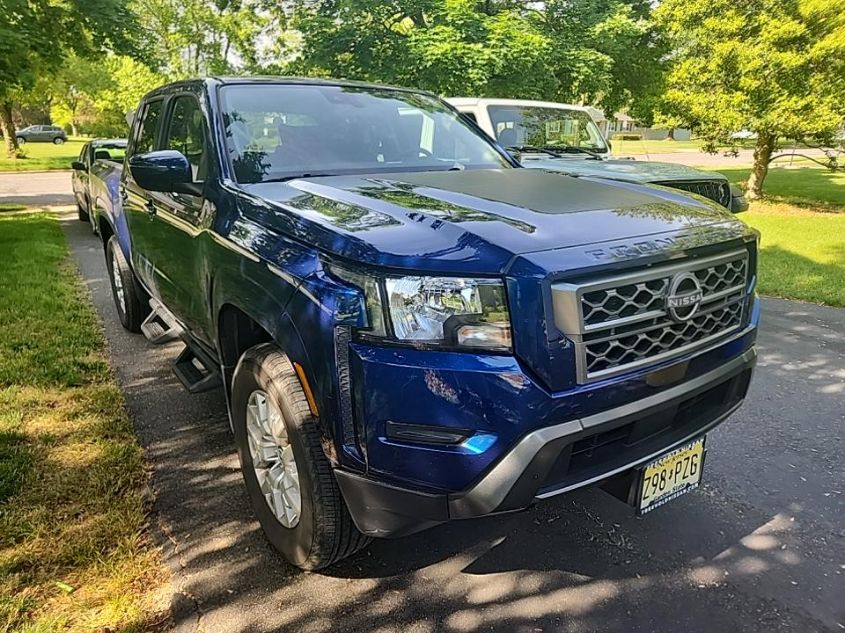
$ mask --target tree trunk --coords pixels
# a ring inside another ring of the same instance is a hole
[[[670,140],[675,141],[675,127],[671,127],[668,131],[667,139]]]
[[[762,197],[764,181],[768,173],[770,161],[775,146],[776,136],[768,132],[759,132],[753,155],[753,164],[751,173],[747,182],[746,195],[748,199],[758,199]]]
[[[77,137],[79,136],[76,121],[72,120],[71,121],[70,123],[71,127],[71,133],[73,137]]]
[[[3,133],[6,155],[9,158],[16,158],[18,149],[17,140],[15,136],[15,130],[14,123],[12,119],[12,111],[11,102],[4,101],[0,103],[0,129]]]

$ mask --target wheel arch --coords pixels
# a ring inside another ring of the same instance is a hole
[[[104,248],[111,236],[115,234],[114,228],[105,214],[98,214],[97,217],[98,231],[102,241]]]
[[[227,401],[230,397],[232,380],[238,361],[246,350],[258,344],[270,342],[276,345],[288,358],[295,368],[306,393],[313,393],[309,376],[313,372],[305,346],[295,325],[287,314],[283,314],[274,322],[257,317],[242,305],[232,300],[222,302],[216,312],[216,341],[220,358]]]

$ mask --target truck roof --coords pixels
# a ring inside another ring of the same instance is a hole
[[[98,138],[90,141],[90,145],[94,147],[114,146],[115,147],[124,147],[128,144],[128,140],[125,138]]]
[[[591,115],[590,108],[578,105],[562,103],[531,100],[508,99],[498,98],[473,98],[461,97],[459,98],[447,98],[446,101],[456,107],[473,107],[494,105],[495,106],[512,106],[535,107],[574,110],[581,111]]]
[[[279,84],[337,86],[343,86],[373,89],[386,89],[416,93],[433,94],[429,92],[413,88],[366,82],[325,78],[316,78],[289,76],[210,76],[202,78],[196,78],[181,80],[163,85],[149,92],[144,98],[168,93],[177,88],[197,88],[204,85],[214,84],[219,85],[241,85],[245,84],[266,85]]]

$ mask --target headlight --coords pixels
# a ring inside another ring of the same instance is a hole
[[[506,350],[511,350],[511,331],[503,284],[492,280],[448,277],[412,277],[386,278],[385,283],[387,308],[394,335],[399,341]]]
[[[510,351],[512,347],[510,323],[503,283],[494,280],[451,277],[434,277],[416,276],[379,278],[332,265],[328,268],[334,275],[358,288],[364,295],[368,326],[360,331],[367,338],[384,339],[406,344],[439,345],[451,348],[481,348],[499,351]]]

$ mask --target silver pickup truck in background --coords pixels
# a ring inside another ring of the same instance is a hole
[[[590,176],[627,182],[665,186],[704,196],[737,213],[747,210],[748,204],[741,189],[730,183],[724,175],[673,163],[612,158],[610,145],[585,107],[559,103],[508,99],[452,98],[447,101],[518,158],[524,167],[561,172],[571,176]]]

